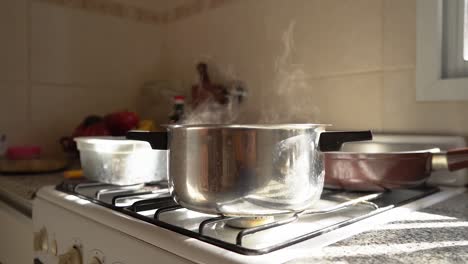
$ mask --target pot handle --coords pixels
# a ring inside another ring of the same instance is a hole
[[[333,131],[321,132],[319,140],[319,150],[323,152],[328,151],[339,151],[343,143],[348,142],[359,141],[372,140],[372,132],[369,130],[365,131]]]
[[[152,149],[163,150],[167,150],[168,148],[168,132],[158,132],[142,131],[132,130],[126,133],[126,139],[135,140],[145,141],[150,143]]]
[[[446,154],[447,158],[447,167],[449,171],[453,171],[465,168],[468,168],[468,148],[462,148],[458,149],[448,150]]]

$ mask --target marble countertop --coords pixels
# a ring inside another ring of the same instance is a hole
[[[291,263],[369,263],[426,263],[468,263],[468,191],[442,202],[400,217],[404,219],[384,224],[370,231],[365,232],[323,248],[314,256],[309,258],[296,260]]]
[[[401,220],[384,224],[370,231],[365,232],[323,248],[310,257],[303,259],[297,259],[290,263],[416,263],[468,263],[468,192],[463,193],[445,201],[423,209],[405,215]],[[40,188],[47,185],[58,185],[63,179],[63,173],[55,174],[9,176],[0,175],[0,198],[27,214],[31,215],[32,203],[36,191]]]

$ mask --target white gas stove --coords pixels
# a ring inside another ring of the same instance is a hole
[[[391,191],[382,193],[359,193],[325,190],[319,203],[308,211],[266,219],[242,219],[197,213],[180,207],[170,198],[165,184],[151,184],[121,187],[98,183],[80,182],[66,182],[56,187],[51,186],[40,189],[34,202],[33,217],[35,236],[35,263],[111,263],[115,264],[146,263],[281,263],[311,255],[315,250],[372,228],[380,224],[398,219],[413,210],[429,206],[463,192],[465,188],[446,188],[424,187],[416,189]],[[244,228],[232,227],[240,222],[244,224]]]

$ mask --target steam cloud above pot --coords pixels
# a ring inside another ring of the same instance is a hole
[[[186,124],[222,124],[245,123],[241,120],[247,120],[251,123],[275,124],[280,123],[319,123],[318,116],[320,112],[313,97],[309,93],[312,87],[308,81],[309,77],[304,70],[302,65],[295,63],[293,58],[295,45],[293,36],[296,25],[294,20],[289,23],[281,37],[282,47],[280,54],[271,64],[272,72],[272,78],[260,81],[263,85],[258,85],[252,89],[263,92],[255,97],[255,102],[251,100],[252,105],[241,103],[246,96],[245,85],[238,82],[234,82],[228,85],[213,84],[208,73],[209,70],[206,63],[200,63],[196,66],[200,82],[192,87],[192,110],[181,123]]]

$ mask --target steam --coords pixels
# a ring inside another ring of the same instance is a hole
[[[308,76],[304,70],[304,66],[293,62],[292,55],[294,51],[294,33],[296,22],[291,21],[282,36],[283,51],[274,62],[274,76],[273,87],[269,96],[273,102],[280,102],[280,104],[275,103],[272,105],[268,105],[269,102],[265,102],[265,106],[260,121],[262,123],[299,123],[303,122],[310,123],[318,116],[319,111],[317,107],[310,108],[313,104],[310,99],[304,96],[294,96],[298,94],[298,91],[303,91],[311,88],[307,81]],[[305,112],[310,111],[310,113]]]
[[[226,96],[227,100],[227,104],[219,104],[214,98],[210,98],[190,111],[188,115],[181,121],[184,124],[231,124],[237,122],[239,115],[240,115],[243,103],[240,103],[234,92],[237,86],[242,86],[240,82],[235,80],[239,80],[238,75],[235,70],[235,68],[231,63],[222,68],[218,68],[213,60],[210,56],[203,55],[201,61],[205,61],[209,66],[209,70],[212,81],[217,78],[222,83],[227,92]]]
[[[273,76],[271,86],[263,88],[268,93],[263,98],[269,98],[261,103],[254,106],[255,111],[260,111],[260,117],[257,122],[266,124],[270,123],[309,123],[318,122],[317,117],[319,113],[318,108],[313,106],[312,98],[299,93],[302,91],[310,90],[311,86],[308,82],[308,76],[304,69],[303,65],[295,63],[292,57],[295,45],[294,40],[294,32],[296,25],[296,21],[291,21],[281,37],[282,51],[278,57],[274,60],[273,67]],[[234,96],[229,95],[229,101],[227,105],[220,105],[214,99],[208,100],[191,111],[182,122],[185,124],[228,124],[238,122],[246,117],[242,116],[244,103],[240,103]],[[239,80],[232,65],[228,65],[222,71],[216,72],[226,80]],[[228,91],[232,91],[232,85],[227,86]]]
[[[239,115],[239,103],[234,100],[230,98],[227,105],[222,105],[216,102],[214,99],[210,98],[202,104],[201,104],[196,108],[191,111],[182,122],[184,124],[230,124],[235,122]]]
[[[288,90],[291,88],[302,88],[307,87],[307,74],[303,71],[303,67],[304,66],[292,63],[291,56],[294,47],[294,43],[293,34],[295,26],[295,22],[294,21],[289,24],[287,29],[284,33],[282,37],[282,41],[284,46],[283,54],[278,57],[275,62],[276,83],[278,84],[276,91],[278,95],[286,95]]]

